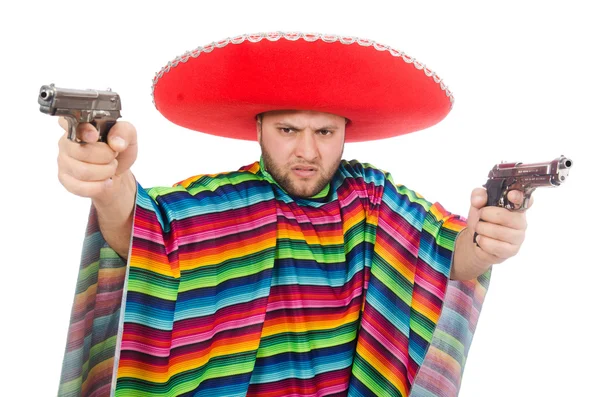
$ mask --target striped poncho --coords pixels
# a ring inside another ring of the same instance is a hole
[[[466,226],[463,218],[451,214],[403,186],[396,186],[389,175],[367,164],[343,161],[329,186],[311,199],[291,199],[258,162],[234,172],[194,177],[168,188],[138,189],[129,262],[125,263],[102,239],[93,209],[86,235],[59,390],[62,396],[224,396],[456,396],[466,357],[489,280],[489,272],[470,282],[448,281],[456,235]]]

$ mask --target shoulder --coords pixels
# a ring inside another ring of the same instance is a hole
[[[340,173],[346,182],[351,181],[360,181],[347,183],[353,185],[354,188],[364,188],[373,204],[382,204],[393,211],[412,217],[422,218],[430,209],[433,204],[417,192],[402,184],[396,182],[391,174],[387,171],[379,168],[370,163],[363,163],[356,160],[347,161],[343,160],[340,165]]]
[[[342,160],[339,169],[340,176],[344,179],[358,179],[363,181],[367,184],[374,184],[380,186],[384,185],[386,177],[386,171],[381,170],[369,163],[363,163],[356,160]]]
[[[267,201],[272,198],[272,194],[262,175],[258,173],[259,167],[252,164],[235,171],[212,174],[204,174],[193,176],[175,184],[171,187],[154,187],[145,189],[138,187],[138,195],[137,202],[139,206],[160,214],[165,225],[175,219],[186,219],[197,216],[208,215],[247,207]]]
[[[194,196],[198,195],[247,189],[253,184],[260,183],[263,179],[259,173],[260,167],[258,162],[242,167],[235,171],[231,171],[213,174],[201,174],[193,176],[178,182],[170,187],[154,187],[146,189],[147,194],[155,200],[160,196],[173,195],[190,195]]]
[[[370,163],[365,163],[354,160],[342,160],[339,171],[343,179],[358,179],[363,181],[367,185],[372,185],[382,187],[386,195],[400,195],[405,197],[408,201],[417,203],[421,205],[429,207],[431,204],[418,193],[404,185],[396,182],[391,174],[387,171],[379,168]]]

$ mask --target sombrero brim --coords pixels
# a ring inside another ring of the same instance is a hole
[[[171,62],[158,73],[153,82],[153,95],[156,108],[168,119],[180,126],[214,135],[247,140],[256,140],[255,115],[274,110],[314,110],[343,116],[350,120],[346,130],[346,142],[365,141],[391,137],[427,128],[441,121],[449,112],[453,103],[452,94],[436,73],[405,54],[369,40],[321,34],[284,33],[277,32],[241,36],[216,42],[187,53]]]

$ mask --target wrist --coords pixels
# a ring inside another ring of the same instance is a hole
[[[108,187],[105,195],[92,199],[92,203],[96,210],[101,229],[126,227],[131,223],[137,190],[137,185],[133,175],[129,170],[125,173],[114,176],[112,185]]]
[[[471,280],[486,272],[493,264],[477,253],[478,248],[473,241],[473,233],[470,229],[466,228],[459,233],[456,240],[454,253],[452,263],[450,278],[458,280]]]
[[[113,176],[102,195],[92,198],[92,202],[95,208],[100,211],[118,206],[125,198],[131,196],[133,192],[135,192],[136,183],[132,173],[129,170],[122,174]],[[120,207],[124,207],[122,204]]]
[[[137,184],[131,172],[128,172],[113,178],[113,185],[108,188],[108,194],[100,198],[93,199],[92,203],[95,208],[100,231],[105,240],[108,244],[117,254],[123,258],[127,258],[131,239],[134,209],[136,200],[137,190]]]

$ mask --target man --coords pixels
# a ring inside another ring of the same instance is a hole
[[[137,132],[131,124],[119,122],[111,130],[107,144],[99,142],[97,132],[90,124],[80,124],[77,133],[85,146],[61,138],[59,145],[59,179],[69,192],[92,199],[93,207],[63,369],[60,395],[102,395],[113,391],[118,395],[409,395],[456,395],[473,328],[466,324],[476,320],[491,266],[515,255],[523,241],[526,224],[524,214],[486,206],[485,189],[474,189],[467,223],[392,180],[390,175],[365,163],[341,161],[345,142],[381,138],[413,131],[436,123],[450,110],[452,98],[431,72],[412,59],[371,42],[339,37],[276,33],[233,38],[177,59],[157,75],[153,89],[157,108],[172,121],[201,131],[247,139],[254,134],[262,149],[261,161],[229,173],[195,176],[170,188],[141,189],[129,169],[137,157]],[[455,336],[465,351],[447,345],[444,334]],[[512,191],[508,198],[518,206],[523,197]],[[471,307],[460,301],[460,291],[473,301]],[[454,311],[441,320],[442,304]],[[452,287],[447,278],[466,281]]]

